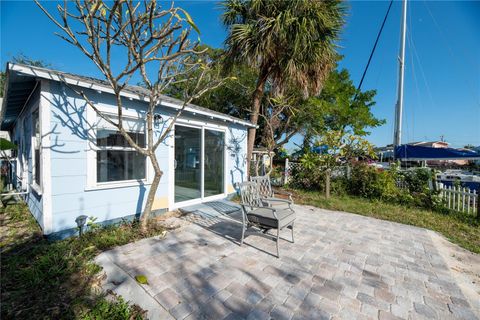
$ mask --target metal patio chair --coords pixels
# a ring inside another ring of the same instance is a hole
[[[279,190],[275,191],[272,189],[270,177],[267,174],[262,176],[258,176],[250,177],[250,181],[252,181],[258,184],[259,190],[260,195],[263,199],[266,202],[272,207],[276,207],[289,208],[293,203],[292,193],[284,191]],[[276,194],[286,196],[289,198],[287,199],[279,198],[275,196]]]
[[[277,257],[279,257],[279,248],[280,230],[287,228],[291,229],[292,241],[290,242],[294,243],[293,227],[296,216],[289,202],[287,208],[275,208],[269,205],[260,195],[259,187],[258,183],[252,181],[239,183],[239,188],[241,197],[242,217],[242,232],[241,245],[243,245],[244,236],[249,227],[257,227],[264,235],[271,229],[276,229],[277,231],[276,239]],[[268,235],[273,237],[273,235]]]

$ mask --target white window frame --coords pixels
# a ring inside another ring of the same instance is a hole
[[[228,196],[228,190],[227,186],[228,176],[228,171],[227,134],[228,128],[224,126],[192,120],[182,119],[177,119],[170,136],[170,143],[171,149],[169,161],[169,206],[170,210],[194,204],[202,203],[202,202],[222,199]],[[175,170],[174,166],[175,154],[175,126],[191,127],[192,128],[200,129],[201,135],[201,196],[198,198],[175,203]],[[205,150],[204,146],[205,142],[205,130],[219,131],[224,133],[224,170],[223,193],[205,197],[204,190],[204,156]]]
[[[98,124],[102,120],[100,116],[97,115],[95,111],[88,107],[87,112],[88,124],[94,124],[91,131],[93,134],[88,138],[87,153],[87,182],[85,191],[89,191],[105,189],[110,189],[146,185],[150,185],[153,180],[154,171],[149,158],[145,156],[146,158],[146,174],[144,179],[138,180],[139,179],[105,182],[97,182],[97,151],[101,150],[105,150],[105,148],[98,148],[96,144],[97,130],[99,129]],[[125,110],[123,113],[123,119],[127,121],[144,121],[144,119],[135,112]],[[117,116],[116,110],[106,110],[103,108],[99,108],[102,113],[113,118]],[[109,147],[110,150],[125,150],[125,148],[119,147]],[[147,133],[145,124],[144,128],[145,138],[145,143],[148,143]],[[103,127],[100,129],[105,129],[118,130],[113,126],[111,128]],[[134,150],[132,147],[126,147],[130,150]],[[140,132],[130,130],[128,132]]]
[[[30,153],[32,166],[31,182],[30,184],[32,188],[38,195],[42,195],[42,141],[42,137],[40,109],[38,105],[33,108],[33,109],[30,115],[31,131],[32,129],[31,136],[31,155]],[[35,152],[38,148],[39,154],[39,160],[40,162],[38,167],[39,171],[39,177],[40,181],[37,183],[36,179],[37,169],[36,165],[37,165],[35,157]],[[34,113],[37,113],[38,129],[38,137],[35,129],[34,118]]]

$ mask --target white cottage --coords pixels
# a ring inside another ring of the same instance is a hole
[[[153,176],[153,170],[145,157],[134,151],[117,131],[98,116],[69,86],[81,87],[101,111],[115,117],[116,109],[114,97],[109,86],[100,80],[37,67],[7,63],[5,96],[0,115],[1,130],[9,131],[13,142],[18,145],[15,163],[16,185],[45,234],[56,239],[71,236],[77,232],[75,219],[81,215],[94,216],[97,222],[110,223],[137,216],[142,212]],[[247,129],[253,125],[246,121],[194,105],[189,105],[176,123],[170,136],[156,151],[162,169],[164,173],[152,207],[158,212],[175,209],[187,205],[224,198],[235,192],[234,185],[246,178],[246,161]],[[146,111],[146,93],[142,87],[131,86],[124,91],[124,99],[126,122],[133,137],[141,144],[145,144],[145,126],[142,120]],[[155,134],[159,136],[183,102],[165,96],[156,110]]]

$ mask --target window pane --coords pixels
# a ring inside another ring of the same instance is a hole
[[[104,182],[128,180],[146,179],[146,157],[135,151],[99,150],[101,151],[97,151],[97,182]]]
[[[130,147],[130,145],[126,139],[122,136],[120,132],[114,130],[100,129],[97,132],[97,147]],[[128,132],[128,134],[141,148],[145,147],[145,134],[142,132]]]
[[[39,111],[37,110],[32,113],[33,135],[39,137],[40,132],[39,119]]]
[[[224,193],[224,133],[222,132],[210,130],[205,130],[205,140],[204,183],[204,196],[206,197]]]
[[[199,129],[180,126],[175,126],[175,202],[179,202],[199,198],[201,197],[201,130]]]
[[[38,109],[32,113],[32,122],[33,150],[34,154],[33,155],[34,159],[33,160],[34,167],[33,169],[34,181],[39,187],[40,185],[41,168],[40,161],[40,134],[39,113]]]
[[[39,149],[35,149],[34,152],[34,158],[35,156],[34,162],[35,166],[34,171],[35,177],[35,183],[38,185],[40,185],[40,170],[41,172],[40,165],[40,151]]]

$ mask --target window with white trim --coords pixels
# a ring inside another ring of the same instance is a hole
[[[116,182],[138,180],[143,180],[147,178],[146,157],[134,149],[121,133],[108,125],[97,127],[96,138],[96,145],[97,149],[96,154],[96,183]],[[127,121],[127,126],[124,121],[125,128],[128,132],[129,136],[141,147],[145,147],[146,141],[144,126],[136,121]]]

